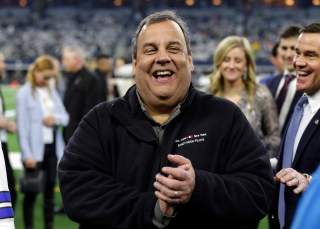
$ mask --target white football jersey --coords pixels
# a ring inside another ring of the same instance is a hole
[[[0,229],[14,229],[14,213],[12,208],[11,199],[8,187],[6,171],[4,159],[2,149],[0,143]]]

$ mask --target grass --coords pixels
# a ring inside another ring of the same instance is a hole
[[[43,219],[42,202],[43,198],[41,194],[39,194],[36,203],[34,211],[34,215],[35,229],[44,229]],[[69,219],[63,214],[61,215],[59,214],[55,216],[54,225],[54,229],[74,229],[78,228],[78,225]],[[17,89],[9,87],[3,87],[3,92],[6,104],[6,110],[15,110],[15,96]],[[16,205],[15,214],[15,219],[16,229],[23,229],[22,210],[22,206],[23,194],[18,192],[18,197]],[[8,135],[8,144],[10,152],[20,152],[20,151],[16,136],[11,134],[12,135]],[[61,197],[58,186],[56,187],[55,202],[57,206],[61,206]],[[268,221],[266,217],[259,223],[259,229],[268,229]],[[16,180],[17,182],[20,175],[20,171],[15,171]],[[19,189],[19,187],[16,188]]]
[[[34,229],[43,229],[44,227],[43,216],[43,198],[42,194],[38,194],[34,210]],[[78,228],[77,224],[73,222],[64,214],[56,214],[54,220],[54,228],[57,229],[74,229]],[[23,214],[22,209],[23,194],[19,192],[15,210],[15,223],[16,229],[22,229],[24,228],[22,214]],[[61,197],[60,193],[56,187],[55,200],[55,202],[57,206],[61,206]],[[17,179],[20,175],[21,171],[15,171],[15,175]],[[17,184],[17,189],[19,189],[18,185]]]

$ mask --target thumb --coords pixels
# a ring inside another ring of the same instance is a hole
[[[168,160],[172,163],[177,165],[178,166],[186,166],[185,170],[186,169],[189,169],[186,167],[190,166],[190,162],[191,163],[189,159],[183,156],[179,155],[168,154]]]

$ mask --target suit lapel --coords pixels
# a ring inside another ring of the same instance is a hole
[[[293,162],[292,165],[292,167],[294,167],[304,151],[306,147],[310,141],[316,130],[319,129],[320,123],[320,110],[317,111],[317,112],[311,120],[304,132],[298,145],[297,151]]]
[[[276,93],[280,82],[282,78],[282,75],[277,75],[271,83],[270,81],[270,84],[269,88],[274,98],[276,98]]]

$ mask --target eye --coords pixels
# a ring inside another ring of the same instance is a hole
[[[315,59],[319,57],[318,55],[314,54],[308,54],[310,55],[306,55],[308,59]]]
[[[236,58],[235,61],[237,63],[242,63],[242,59],[240,58]]]
[[[181,50],[181,48],[177,45],[169,45],[168,48],[167,48],[170,53],[175,53],[173,54],[180,52]]]
[[[225,57],[223,61],[225,62],[229,62],[230,61],[230,57]]]
[[[158,50],[154,47],[152,46],[148,46],[144,48],[143,53],[149,55],[153,54]]]

